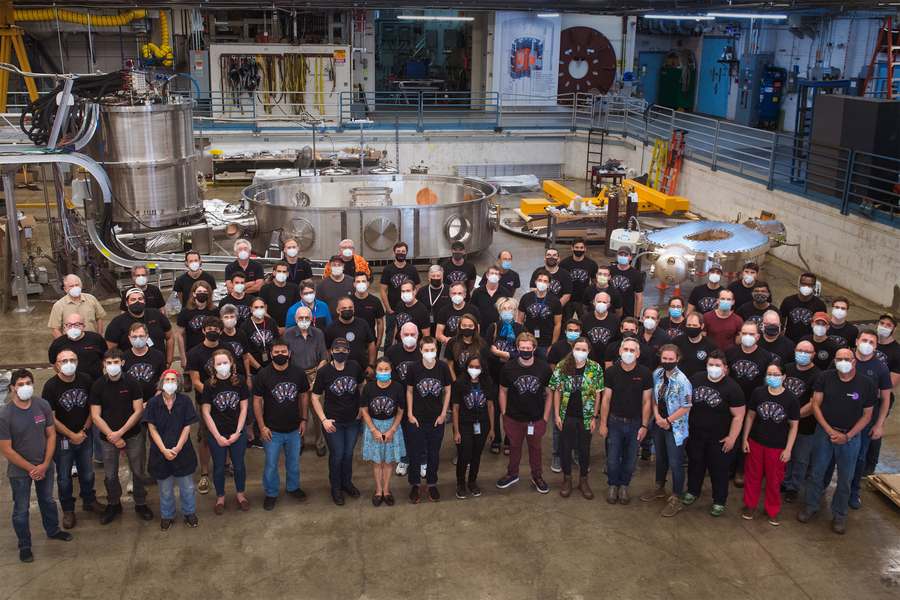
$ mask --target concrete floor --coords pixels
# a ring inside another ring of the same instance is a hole
[[[393,480],[397,506],[374,508],[369,501],[374,489],[371,466],[357,457],[354,480],[364,495],[340,508],[330,502],[326,459],[307,451],[301,458],[301,485],[310,498],[302,505],[281,493],[275,511],[263,512],[261,479],[264,453],[254,449],[247,452],[249,513],[240,513],[234,500],[232,480],[226,482],[228,509],[222,517],[213,514],[214,495],[198,496],[199,528],[190,529],[179,521],[167,532],[160,532],[157,521],[143,522],[130,509],[130,497],[123,498],[124,517],[102,528],[94,515],[79,512],[72,543],[50,541],[42,535],[35,501],[31,504],[35,563],[20,564],[10,523],[12,504],[6,478],[0,478],[0,598],[288,598],[594,598],[603,597],[692,598],[896,598],[900,587],[900,509],[876,491],[862,491],[863,509],[850,512],[846,536],[831,532],[827,507],[807,526],[795,521],[798,505],[783,506],[781,527],[772,527],[759,515],[752,522],[740,518],[741,492],[732,487],[726,513],[718,519],[708,515],[711,502],[708,485],[698,501],[670,520],[658,516],[662,501],[613,507],[604,502],[605,478],[599,471],[604,458],[602,439],[592,443],[594,501],[558,496],[561,476],[549,471],[551,436],[544,436],[544,467],[551,494],[539,495],[527,479],[527,459],[522,463],[522,480],[507,490],[498,490],[493,483],[506,472],[506,458],[485,453],[479,479],[485,494],[462,501],[454,496],[453,438],[448,432],[443,443],[439,486],[445,499],[438,504],[408,505],[405,478]],[[0,364],[45,364],[50,337],[45,327],[53,296],[49,292],[30,315],[10,313],[0,317]],[[542,259],[543,243],[499,232],[490,250],[477,258],[479,273],[502,248],[514,252],[514,267],[525,280]],[[771,283],[777,302],[792,292],[800,270],[773,258],[764,265],[761,277]],[[845,294],[852,299],[851,321],[871,323],[884,310],[848,290],[829,285],[824,272],[823,295]],[[900,424],[895,416],[887,422],[880,472],[900,471]],[[654,462],[639,461],[632,488],[637,495],[653,482]],[[649,287],[643,304],[664,303],[666,293]],[[240,188],[217,188],[209,196],[236,198]],[[19,201],[43,201],[43,193],[18,193]],[[155,486],[150,488],[150,505],[158,518],[158,498]],[[51,372],[36,370],[39,390]],[[97,470],[97,487],[103,502],[102,470]],[[503,196],[504,207],[516,205],[516,197]]]

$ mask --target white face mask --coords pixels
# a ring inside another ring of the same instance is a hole
[[[368,284],[364,283],[359,283],[355,285],[357,292],[361,294],[366,292],[368,288]]]
[[[708,366],[707,369],[708,376],[712,379],[717,379],[721,377],[723,373],[723,368],[718,366]]]
[[[237,324],[237,320],[232,318],[228,319],[223,319],[224,326],[228,329],[234,328]]]
[[[72,327],[66,330],[67,336],[73,341],[77,339],[81,336],[82,332],[80,329]]]
[[[244,250],[237,253],[239,254],[237,255],[240,260],[244,261],[249,259],[249,252]]]
[[[401,299],[404,303],[408,303],[412,302],[413,298],[413,294],[410,292],[403,292],[405,293],[401,293]]]
[[[628,364],[632,364],[635,360],[635,354],[630,352],[625,352],[621,355],[622,361],[623,363]]]
[[[311,325],[311,321],[309,320],[300,320],[296,322],[298,323],[297,324],[300,329],[304,330],[308,329]]]
[[[878,336],[882,338],[889,338],[892,334],[892,330],[886,327],[879,325],[876,329]]]
[[[806,296],[811,296],[813,293],[813,288],[809,286],[801,286],[799,289],[801,295]]]
[[[265,315],[265,310],[263,309],[257,309],[253,311],[253,316],[257,318],[258,319],[262,319]]]
[[[835,308],[832,312],[832,315],[835,319],[840,320],[844,319],[846,317],[847,311],[843,309],[839,309]]]
[[[752,347],[756,342],[755,336],[748,334],[746,334],[741,336],[741,343],[746,347]]]
[[[138,287],[142,287],[146,285],[147,283],[147,277],[145,276],[138,276],[135,278],[135,282]]]
[[[77,366],[73,363],[69,362],[64,364],[60,367],[60,370],[64,376],[69,376],[73,375],[77,371]]]
[[[31,398],[34,390],[33,386],[24,385],[16,389],[16,393],[20,400],[25,401]]]
[[[835,366],[838,371],[844,374],[848,373],[853,367],[852,362],[845,360],[835,361]]]
[[[297,248],[290,248],[285,251],[285,252],[287,256],[293,258],[297,256],[299,252]]]
[[[607,311],[608,307],[607,303],[601,302],[597,302],[595,305],[595,309],[598,314],[603,314]]]
[[[451,296],[451,301],[452,299],[453,304],[458,305],[462,304],[464,300],[464,297],[460,295],[453,295],[455,296]]]
[[[493,284],[497,284],[500,280],[499,276],[495,274],[492,274],[487,277],[489,283]]]
[[[468,368],[467,371],[471,379],[476,379],[481,374],[482,370],[477,368]]]
[[[582,362],[586,360],[588,355],[588,353],[584,351],[573,351],[573,357],[575,358],[576,362]]]
[[[542,293],[546,291],[548,287],[548,284],[543,282],[537,282],[536,284],[536,288],[539,292],[543,292]]]
[[[220,364],[215,367],[217,373],[220,377],[224,378],[231,374],[231,364]]]
[[[304,294],[302,298],[303,298],[304,302],[308,304],[312,304],[315,299],[315,295],[316,294],[313,293],[309,294]]]
[[[755,276],[751,275],[744,275],[743,277],[743,281],[746,286],[748,286],[752,285],[755,280]]]
[[[402,338],[402,344],[407,348],[412,348],[416,346],[417,342],[416,337],[412,336],[406,336]]]
[[[650,318],[646,318],[643,322],[644,328],[647,330],[653,330],[656,326],[656,322],[654,319]]]
[[[245,284],[234,284],[233,288],[234,292],[239,294],[244,292],[245,288]]]
[[[178,388],[178,384],[172,382],[163,384],[163,391],[167,394],[171,395],[175,393]]]
[[[189,263],[188,267],[190,270],[195,272],[199,270],[201,265],[200,263],[195,261],[196,262],[193,262]]]
[[[146,338],[132,338],[130,341],[133,348],[138,349],[142,349],[147,345],[148,339]]]
[[[437,353],[435,352],[424,352],[423,355],[423,359],[427,362],[432,362],[435,360]]]
[[[280,272],[275,274],[275,279],[278,283],[282,283],[286,282],[287,278],[287,274],[282,272]]]
[[[80,296],[82,292],[82,288],[79,286],[73,286],[69,291],[69,295],[73,297],[74,298],[76,298]]]
[[[343,267],[336,267],[332,268],[332,275],[335,277],[340,277],[342,276],[344,271]]]
[[[347,248],[342,250],[341,255],[345,258],[351,258],[353,255],[353,250],[349,248]]]
[[[117,364],[110,364],[105,366],[108,376],[115,377],[121,374],[121,365]]]
[[[717,283],[721,280],[721,276],[717,273],[710,273],[708,276],[708,281],[711,283]]]
[[[815,325],[814,327],[813,325],[813,332],[815,336],[820,337],[824,336],[827,332],[827,328],[824,326],[819,325]]]
[[[862,356],[867,356],[871,355],[874,350],[873,345],[866,342],[861,342],[863,343],[858,344],[857,348]]]

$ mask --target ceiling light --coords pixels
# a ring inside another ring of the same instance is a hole
[[[765,14],[743,13],[729,13],[709,12],[706,16],[717,18],[753,19],[771,19],[775,20],[788,18],[786,14]]]
[[[543,13],[541,14],[537,14],[537,17],[542,18],[552,18],[559,17],[561,13]]]
[[[644,18],[666,20],[694,20],[698,21],[713,20],[714,16],[694,15],[669,15],[651,14],[647,14],[642,16]]]
[[[463,17],[423,15],[400,15],[396,17],[401,20],[420,20],[443,21],[474,21],[474,17]]]

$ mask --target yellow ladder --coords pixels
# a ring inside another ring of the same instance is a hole
[[[659,191],[662,170],[662,166],[667,161],[669,142],[656,137],[649,173],[648,182],[648,186]]]

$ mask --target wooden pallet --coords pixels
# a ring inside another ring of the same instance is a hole
[[[868,477],[869,482],[877,489],[886,495],[892,501],[900,507],[900,474],[877,474]]]

